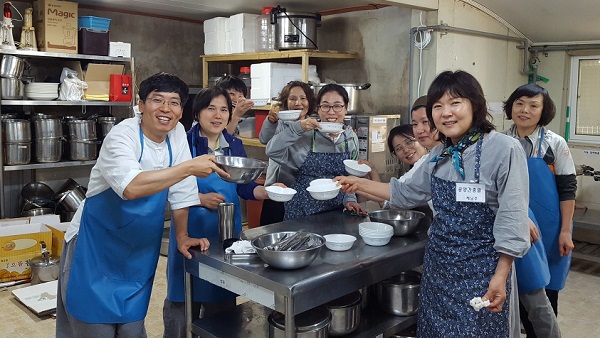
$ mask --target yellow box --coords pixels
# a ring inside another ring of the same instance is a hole
[[[46,225],[39,223],[28,224],[10,225],[0,227],[0,282],[4,282],[31,278],[31,272],[29,262],[32,258],[41,255],[41,241],[45,242],[48,248],[52,246],[52,232]]]
[[[41,51],[77,54],[78,48],[78,3],[69,1],[47,0],[36,0],[33,5],[34,11],[34,25],[36,33],[38,49]]]
[[[64,222],[59,224],[51,225],[45,225],[50,229],[52,233],[52,238],[51,255],[61,257],[62,252],[65,233],[68,228],[70,224],[69,222]]]

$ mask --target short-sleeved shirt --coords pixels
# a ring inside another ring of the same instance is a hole
[[[143,155],[140,140],[139,130],[142,115],[138,114],[134,117],[122,121],[113,127],[104,140],[96,163],[91,171],[86,199],[111,189],[124,200],[126,199],[123,195],[125,189],[140,172],[164,169],[169,167],[170,156],[166,140],[160,143],[153,142],[148,137],[144,137]],[[195,176],[189,176],[169,188],[168,199],[172,210],[180,209],[199,204],[198,190]],[[176,127],[168,133],[172,154],[172,167],[190,159],[191,156],[184,128],[179,122]],[[84,200],[79,207],[72,220],[65,237],[68,242],[78,233],[83,209],[86,200]]]

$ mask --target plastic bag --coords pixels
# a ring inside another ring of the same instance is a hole
[[[61,73],[59,95],[59,100],[70,101],[79,101],[83,100],[84,95],[84,91],[88,86],[86,82],[79,79],[77,72],[71,69],[65,67]]]

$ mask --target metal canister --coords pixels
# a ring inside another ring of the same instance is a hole
[[[51,256],[49,251],[47,249],[46,244],[43,240],[41,243],[40,241],[41,249],[41,256],[34,257],[30,260],[31,274],[32,272],[31,283],[32,285],[51,281],[58,279],[59,271],[59,264],[60,258],[57,256]]]

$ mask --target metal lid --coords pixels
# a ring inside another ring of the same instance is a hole
[[[361,303],[362,299],[362,294],[358,291],[350,293],[329,302],[324,305],[328,308],[343,308],[352,307],[357,305]]]
[[[318,306],[318,307],[308,310],[295,316],[295,321],[296,329],[297,333],[318,330],[324,328],[331,322],[331,314],[327,308],[323,306]],[[273,326],[282,330],[285,330],[285,315],[274,310],[269,316],[268,320]]]

